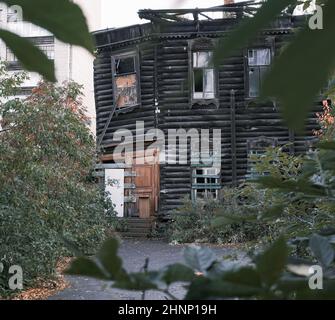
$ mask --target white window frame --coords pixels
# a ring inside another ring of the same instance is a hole
[[[216,81],[215,70],[213,66],[211,66],[211,62],[213,55],[213,51],[208,50],[206,51],[192,51],[192,81],[193,85],[192,90],[192,96],[193,100],[210,100],[215,99],[216,93]],[[201,70],[203,74],[202,75],[203,91],[196,91],[196,82],[197,80],[195,74],[196,70]],[[199,58],[204,54],[208,54],[208,59],[203,61]],[[206,83],[208,87],[212,87],[212,90],[205,90]]]
[[[255,48],[250,48],[247,50],[248,72],[248,97],[251,98],[255,98],[259,97],[259,96],[262,86],[264,74],[267,73],[270,67],[272,59],[272,52],[271,48],[267,47],[257,47]],[[251,84],[252,80],[251,79],[251,75],[253,72],[257,72],[258,76],[257,87],[258,85],[258,93],[256,94],[252,93],[251,90]],[[259,52],[260,51],[266,51],[267,53],[267,59],[266,59],[262,62],[255,61],[255,53]]]
[[[221,169],[213,167],[193,167],[192,170],[192,199],[193,201],[209,199],[211,198],[216,200],[219,196],[219,191],[221,188]],[[204,179],[203,182],[199,182],[199,179]],[[200,197],[199,194],[204,194],[204,197]],[[197,172],[201,170],[203,172],[200,174]],[[216,180],[214,182],[210,180]],[[201,193],[200,190],[204,190]]]

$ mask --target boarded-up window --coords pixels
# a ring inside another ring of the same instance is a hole
[[[138,78],[136,64],[137,62],[135,53],[131,54],[123,55],[113,57],[113,64],[114,86],[115,93],[114,96],[117,109],[118,108],[122,108],[130,106],[138,105]]]
[[[212,66],[211,67],[211,62],[213,54],[211,51],[202,51],[198,52],[193,52],[193,99],[213,99],[215,96],[215,83],[214,70]]]
[[[259,97],[263,81],[268,70],[271,62],[271,50],[268,48],[259,48],[253,49],[248,50],[248,56],[249,78],[249,97]]]

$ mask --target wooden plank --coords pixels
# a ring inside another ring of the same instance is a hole
[[[95,169],[99,170],[100,169],[127,169],[131,168],[131,165],[124,164],[120,163],[115,163],[117,164],[97,164],[95,167]]]
[[[136,189],[136,185],[134,184],[129,183],[127,184],[128,183],[124,184],[124,189]]]
[[[132,196],[128,197],[124,197],[124,202],[127,203],[136,203],[136,197],[130,197]]]
[[[137,176],[135,172],[125,172],[125,177],[136,177]]]

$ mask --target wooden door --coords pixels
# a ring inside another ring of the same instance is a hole
[[[145,164],[143,165],[134,165],[133,171],[136,173],[135,182],[136,189],[135,193],[136,197],[136,206],[139,217],[143,219],[147,219],[153,216],[158,210],[159,186],[159,164]]]

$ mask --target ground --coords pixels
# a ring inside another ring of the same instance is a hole
[[[149,267],[150,270],[157,270],[168,265],[179,262],[183,262],[183,252],[184,246],[173,246],[160,241],[134,240],[125,240],[121,243],[119,254],[122,258],[124,262],[124,267],[129,271],[133,272],[138,271],[143,267],[146,258],[150,258]],[[117,290],[110,288],[109,283],[104,282],[89,278],[81,277],[72,277],[66,277],[70,284],[68,288],[51,297],[50,300],[137,300],[141,299],[141,293]],[[216,253],[219,258],[233,254],[238,254],[237,249],[222,247],[213,247],[212,250]],[[182,284],[176,284],[170,290],[173,295],[179,298],[183,298],[185,291]],[[148,292],[146,296],[147,300],[165,300],[166,298],[163,294],[155,292]]]

